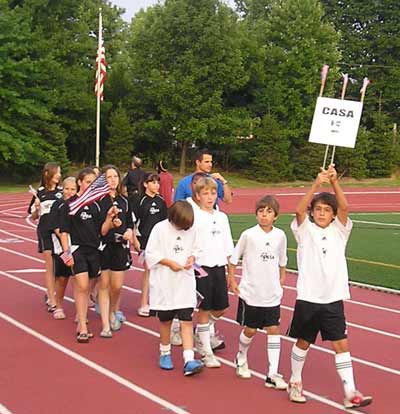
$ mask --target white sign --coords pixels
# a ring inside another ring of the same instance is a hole
[[[345,147],[354,148],[355,146],[363,105],[362,102],[320,97],[318,97],[309,138],[309,142]]]

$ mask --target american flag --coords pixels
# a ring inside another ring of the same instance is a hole
[[[329,65],[324,64],[321,71],[321,81],[324,85],[325,83],[329,69]]]
[[[105,50],[104,43],[102,40],[97,51],[96,62],[96,68],[95,91],[95,95],[100,97],[100,101],[103,101],[104,96],[103,95],[103,85],[106,79],[106,67]]]
[[[70,203],[69,208],[70,209],[69,214],[74,216],[78,210],[87,205],[101,198],[106,195],[110,192],[110,188],[105,178],[105,174],[101,174],[77,199]]]
[[[361,94],[365,94],[367,87],[370,83],[370,80],[366,77],[364,77],[363,82],[362,89],[361,87],[360,92]]]

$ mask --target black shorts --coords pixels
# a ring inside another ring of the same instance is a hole
[[[73,254],[74,264],[72,267],[72,275],[76,275],[82,273],[87,272],[90,278],[96,278],[100,276],[100,259],[99,250],[95,248],[86,246],[80,246]]]
[[[103,251],[100,252],[100,256],[101,270],[122,271],[129,269],[132,262],[130,251],[128,243],[110,243],[106,245]]]
[[[67,266],[60,257],[59,255],[55,254],[52,255],[53,261],[53,269],[55,277],[68,277],[72,275],[72,272],[71,267]]]
[[[53,251],[53,243],[51,233],[52,232],[40,231],[37,228],[38,247],[38,251],[39,253],[43,253],[45,251]]]
[[[192,321],[192,318],[194,309],[192,308],[182,308],[184,309],[166,310],[151,310],[150,314],[152,315],[150,316],[157,316],[160,321],[162,322],[166,322],[171,321],[175,318],[179,319],[181,321]]]
[[[237,316],[236,320],[240,325],[255,329],[262,329],[266,327],[275,326],[279,326],[280,322],[280,305],[272,307],[260,307],[248,305],[243,299],[239,298],[238,305]]]
[[[196,278],[196,289],[204,298],[199,305],[199,309],[206,310],[223,310],[229,307],[228,291],[226,275],[225,274],[225,266],[218,266],[212,267],[202,266],[204,270],[209,274],[206,277]]]
[[[320,331],[322,340],[337,341],[347,338],[346,325],[343,301],[338,301],[327,304],[320,304],[297,300],[291,324],[288,331],[288,336],[295,338],[300,338],[305,340],[310,343],[314,343]]]

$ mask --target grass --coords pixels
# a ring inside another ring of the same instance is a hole
[[[351,217],[354,222],[353,230],[347,248],[347,255],[350,280],[400,290],[400,257],[396,246],[400,246],[400,214],[381,213],[383,214],[352,214]],[[297,269],[296,256],[296,243],[290,229],[290,225],[293,215],[281,215],[277,221],[276,226],[284,230],[288,239],[288,268]],[[237,240],[243,230],[256,224],[255,215],[229,215],[234,240]],[[367,221],[373,224],[362,223],[358,221]],[[377,224],[386,223],[390,225]]]

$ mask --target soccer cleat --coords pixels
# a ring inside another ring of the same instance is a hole
[[[173,363],[171,358],[171,354],[168,354],[164,355],[160,355],[159,364],[160,368],[164,370],[172,370],[173,368]]]
[[[372,397],[370,396],[364,396],[363,394],[356,390],[352,395],[347,398],[347,396],[344,400],[344,404],[345,408],[352,408],[363,407],[368,405],[372,403]]]
[[[225,347],[224,339],[222,335],[216,333],[216,334],[210,336],[210,341],[211,347],[213,351],[224,349]]]
[[[242,363],[240,365],[237,359],[235,360],[236,366],[236,375],[240,378],[244,379],[248,379],[251,378],[251,373],[249,369],[247,361],[245,361]]]
[[[181,346],[182,344],[182,340],[181,335],[179,331],[174,331],[172,328],[171,330],[170,337],[170,341],[171,345],[177,346]]]
[[[198,360],[194,359],[196,360],[192,360],[185,363],[183,371],[184,371],[184,375],[187,376],[193,375],[198,373],[203,369],[204,365],[202,362],[203,361]]]
[[[305,403],[307,400],[305,396],[303,395],[302,384],[301,382],[297,382],[295,383],[289,383],[287,389],[289,396],[289,400],[293,402],[300,403]]]
[[[221,364],[215,356],[215,355],[211,353],[212,354],[207,354],[202,357],[202,361],[207,368],[217,368],[221,367]]]
[[[288,386],[288,385],[284,380],[282,375],[280,374],[275,374],[270,377],[268,376],[267,375],[265,383],[265,387],[272,388],[279,390],[286,390]]]

